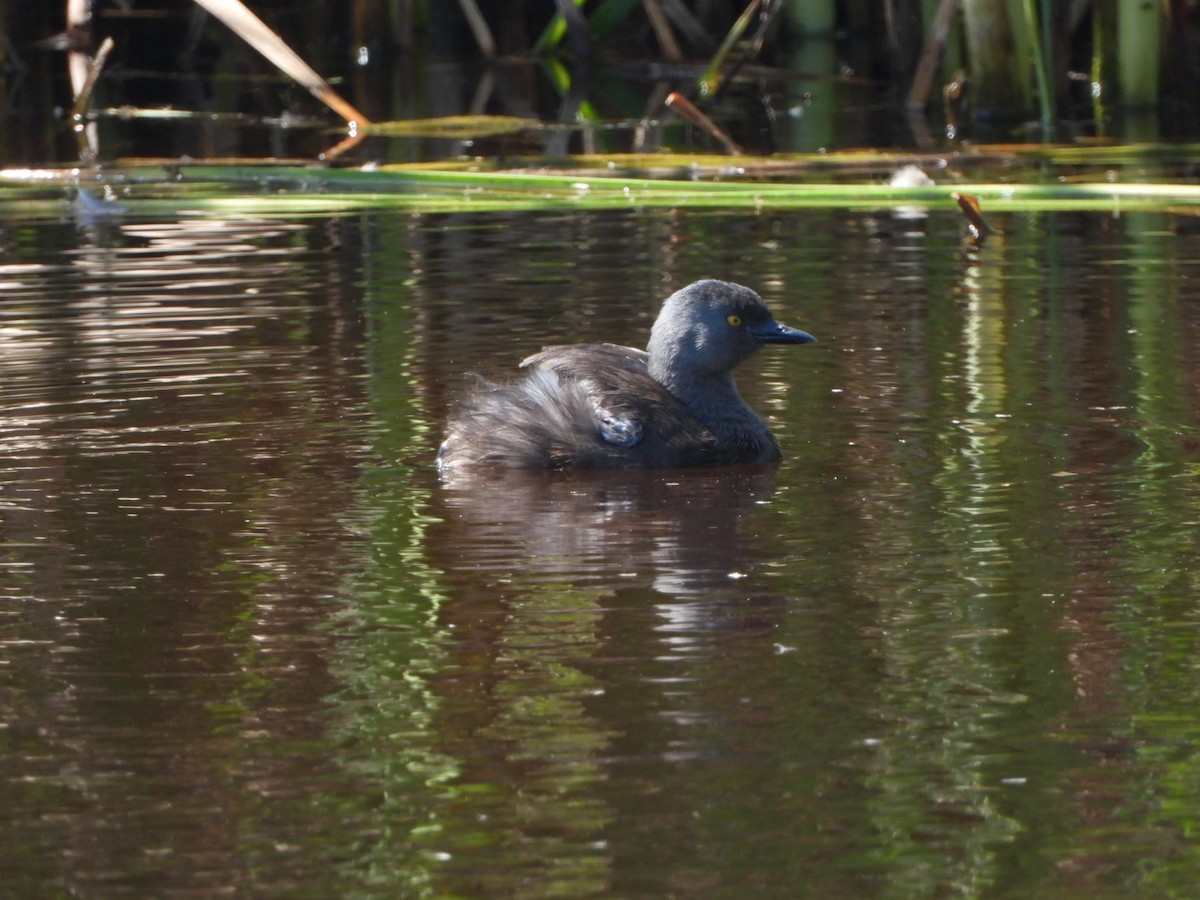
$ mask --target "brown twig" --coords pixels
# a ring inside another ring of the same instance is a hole
[[[669,22],[658,0],[643,0],[643,7],[654,31],[665,58],[673,62],[679,62],[683,60],[682,50],[672,30]]]
[[[678,92],[672,92],[666,99],[665,104],[676,111],[683,118],[695,125],[705,130],[722,144],[730,155],[741,155],[743,151],[714,121],[702,112],[684,96]]]
[[[244,40],[286,74],[302,85],[344,119],[352,127],[370,124],[370,120],[353,106],[342,98],[277,35],[239,0],[194,0],[199,5],[222,21]]]
[[[976,247],[980,247],[991,231],[983,218],[980,203],[976,197],[969,194],[955,192],[950,195],[957,203],[967,219],[969,232]]]
[[[908,108],[923,108],[927,103],[932,87],[935,71],[941,59],[953,16],[957,8],[959,0],[942,0],[932,20],[907,99]]]

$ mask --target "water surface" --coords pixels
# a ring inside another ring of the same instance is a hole
[[[72,219],[65,203],[61,219],[15,219],[0,231],[0,877],[15,895],[547,896],[1189,896],[1196,883],[1197,723],[1197,370],[1200,246],[1188,216],[1057,213],[1000,216],[982,249],[967,244],[956,212],[915,219],[832,210],[749,213],[658,211],[441,214],[371,211],[330,217]],[[705,275],[741,281],[760,290],[781,320],[818,334],[816,346],[766,349],[738,381],[779,434],[787,457],[779,467],[626,474],[516,472],[441,481],[431,463],[445,418],[471,370],[495,378],[543,343],[593,339],[642,344],[662,296]]]

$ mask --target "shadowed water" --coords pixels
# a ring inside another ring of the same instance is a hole
[[[966,245],[957,213],[918,219],[836,211],[735,214],[658,211],[419,215],[378,212],[335,217],[77,221],[15,220],[0,228],[0,876],[13,895],[554,896],[1185,896],[1195,884],[1197,573],[1197,240],[1190,218],[1161,215],[1001,215],[981,250]],[[643,344],[662,296],[704,275],[745,282],[761,292],[779,318],[821,338],[812,348],[768,348],[738,374],[742,392],[778,433],[786,458],[779,467],[636,473],[498,472],[440,480],[431,463],[445,419],[470,370],[499,378],[541,344],[584,339]]]

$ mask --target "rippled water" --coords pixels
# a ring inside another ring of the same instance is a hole
[[[16,896],[566,896],[1187,896],[1197,881],[1194,811],[1200,795],[1197,640],[1199,244],[1187,216],[1050,214],[1002,216],[982,250],[967,247],[956,214],[913,219],[830,211],[735,214],[658,211],[419,215],[385,212],[326,217],[73,220],[13,219],[0,232],[0,881]],[[787,455],[779,468],[624,474],[498,473],[443,482],[430,465],[443,421],[469,370],[495,377],[542,343],[590,338],[642,344],[661,296],[702,275],[732,278],[759,288],[781,320],[818,334],[813,347],[768,349],[741,374],[742,392],[771,419]]]

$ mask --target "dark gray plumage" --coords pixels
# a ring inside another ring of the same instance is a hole
[[[511,385],[487,385],[466,399],[451,421],[438,454],[438,467],[493,466],[524,468],[653,468],[771,462],[780,458],[780,447],[771,431],[738,394],[731,371],[768,343],[796,344],[814,341],[810,334],[777,323],[759,296],[747,287],[715,280],[702,280],[681,289],[666,300],[653,327],[647,351],[610,344],[580,344],[549,347],[521,362],[527,376]]]

